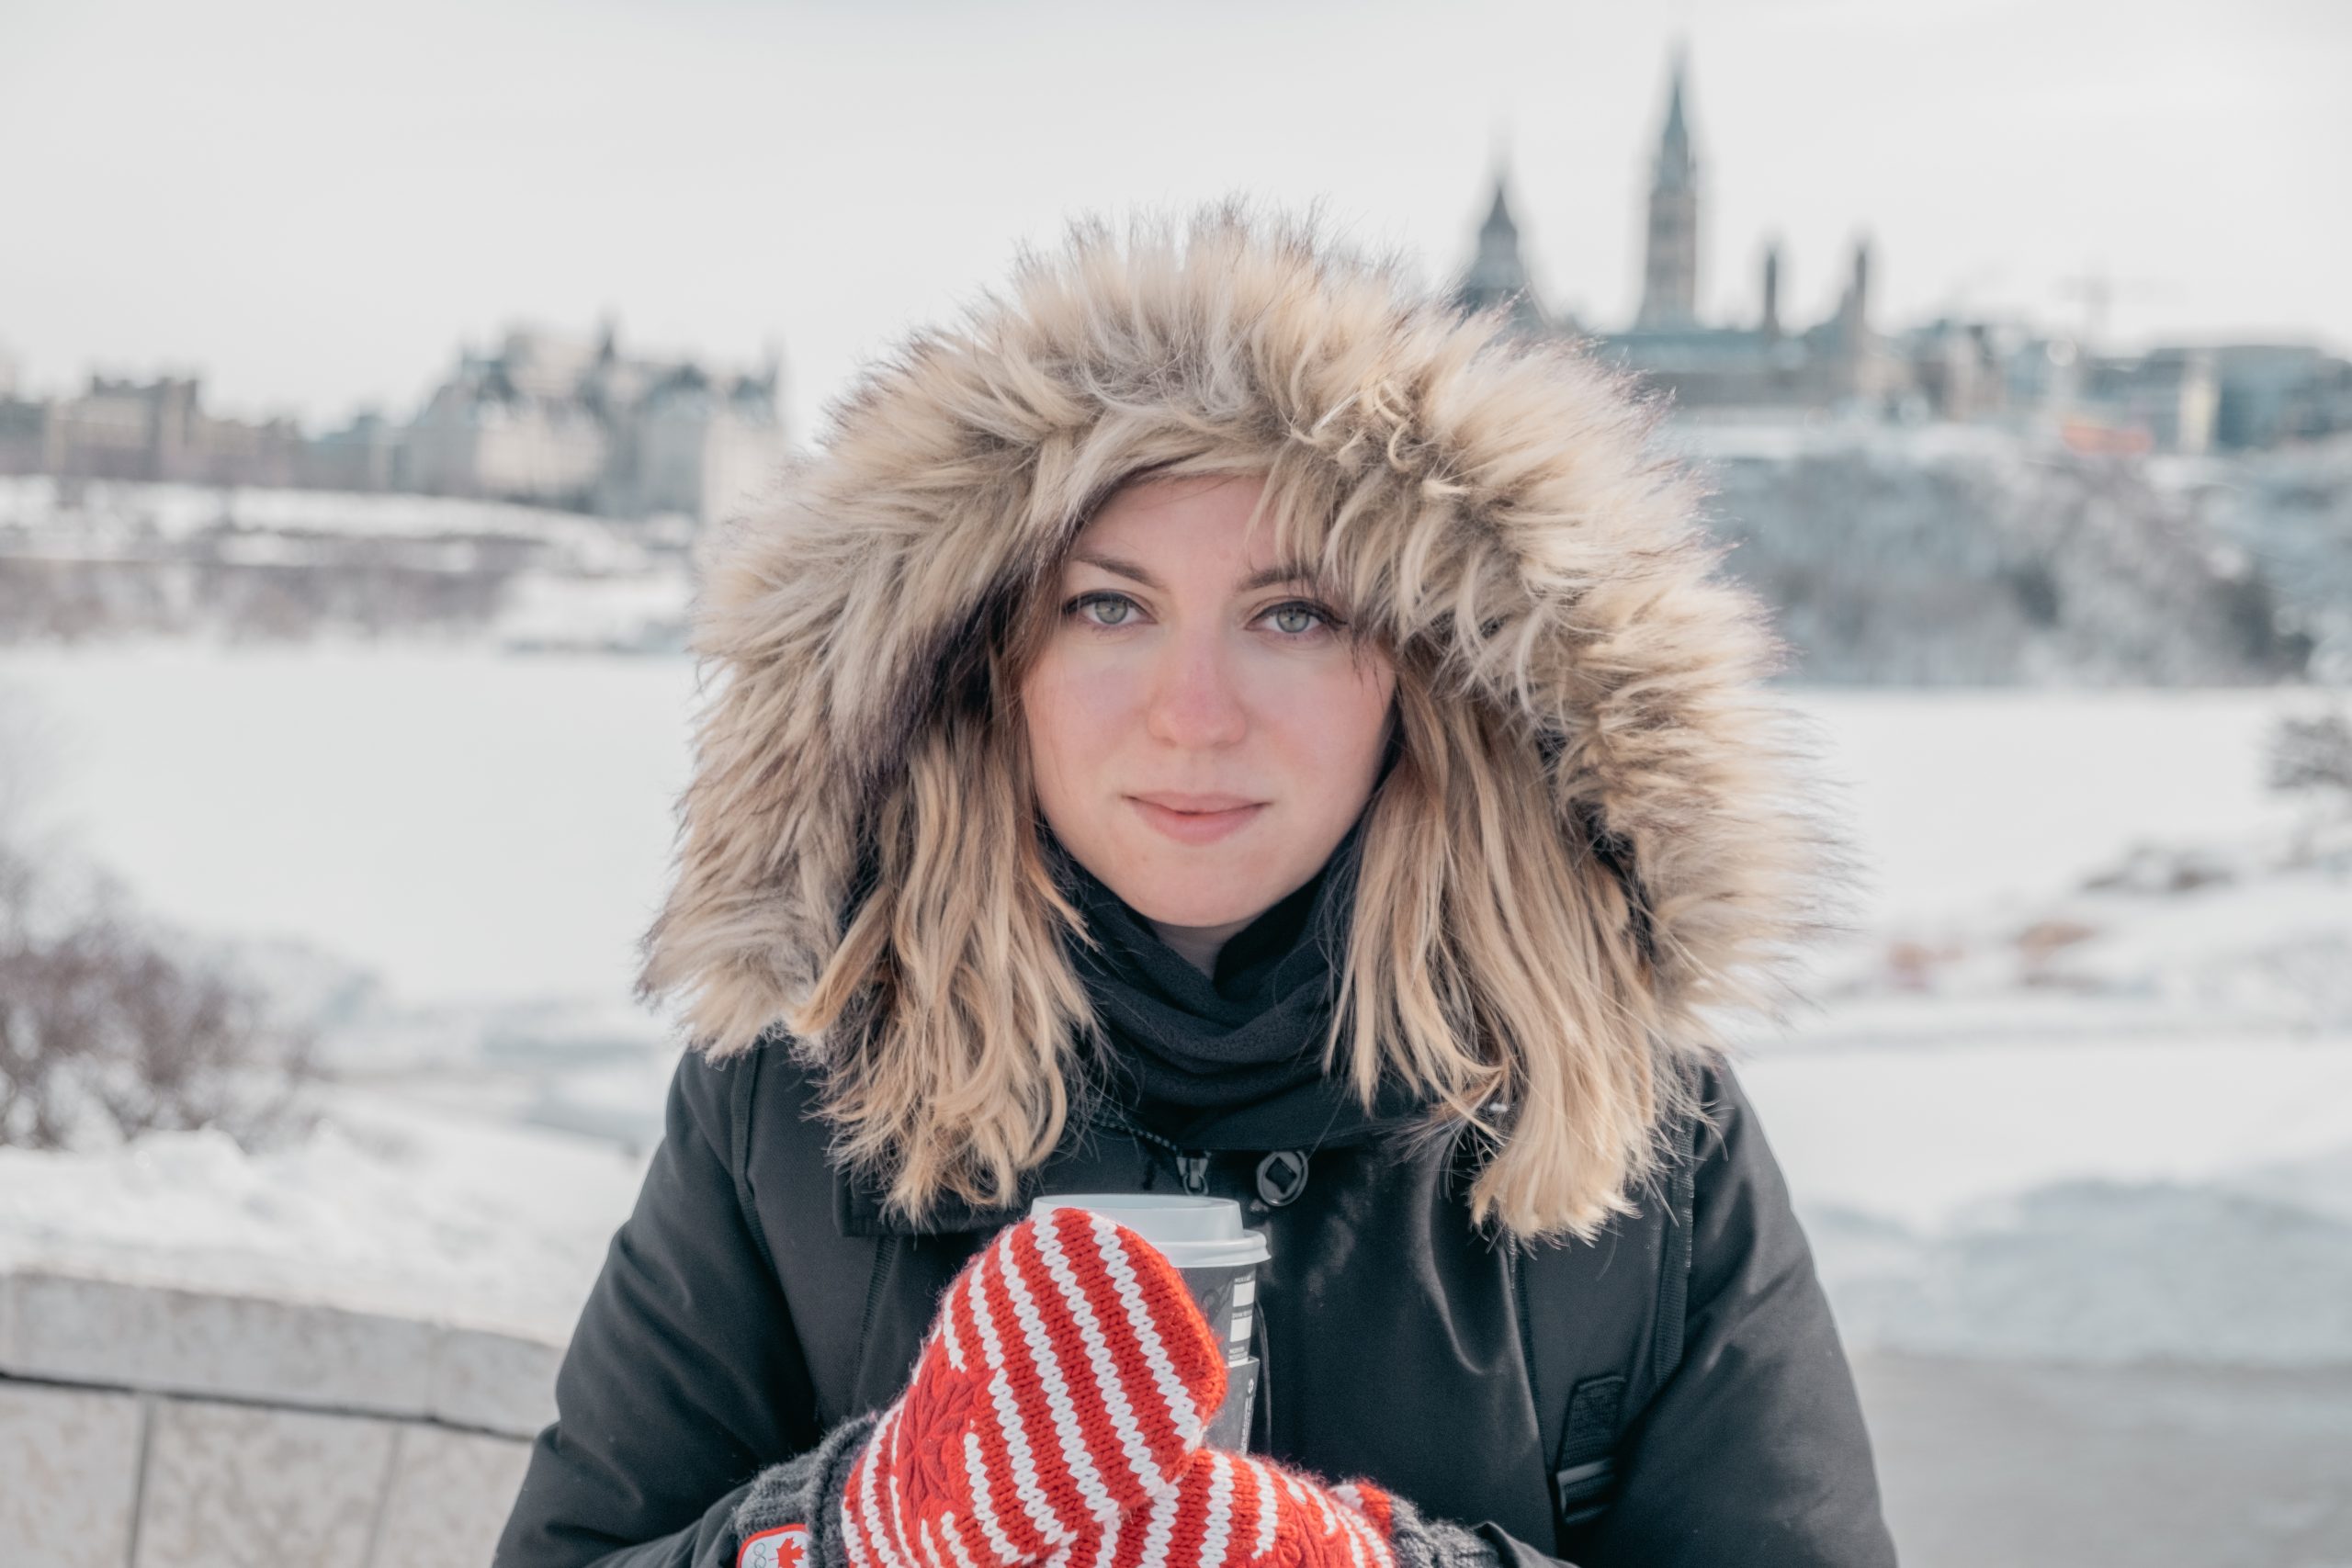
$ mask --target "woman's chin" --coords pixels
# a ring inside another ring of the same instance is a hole
[[[1102,879],[1131,908],[1158,924],[1191,929],[1211,928],[1249,920],[1277,900],[1282,891],[1262,881],[1266,868],[1262,859],[1234,851],[1218,855],[1199,850],[1180,852],[1182,864],[1167,863],[1179,857],[1161,851],[1128,858],[1118,877]]]

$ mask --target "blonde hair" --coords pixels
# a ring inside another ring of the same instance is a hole
[[[1268,481],[1252,525],[1271,515],[1281,558],[1317,562],[1322,586],[1396,669],[1396,758],[1368,799],[1353,919],[1323,1054],[1326,1072],[1341,1072],[1368,1109],[1386,1074],[1430,1100],[1424,1133],[1476,1132],[1487,1149],[1468,1197],[1474,1221],[1525,1236],[1564,1232],[1589,1239],[1658,1171],[1665,1126],[1697,1111],[1689,1079],[1668,1058],[1705,1053],[1702,1043],[1668,1041],[1654,996],[1639,894],[1611,862],[1605,836],[1572,845],[1554,827],[1566,747],[1477,696],[1487,673],[1461,667],[1460,638],[1396,636],[1388,608],[1410,594],[1349,558],[1348,510],[1317,467],[1272,453],[1257,461],[1204,453],[1126,474],[1095,499],[1146,477],[1263,472]],[[1051,626],[1060,554],[980,617],[988,631],[936,688],[950,695],[910,735],[904,771],[870,815],[865,886],[788,1027],[805,1039],[826,1040],[822,1097],[839,1157],[882,1186],[888,1209],[919,1219],[946,1195],[991,1208],[1017,1201],[1022,1177],[1056,1148],[1073,1112],[1079,1044],[1099,1027],[1060,947],[1065,931],[1091,941],[1046,859],[1019,705],[1022,679]],[[1063,554],[1089,518],[1069,520]]]

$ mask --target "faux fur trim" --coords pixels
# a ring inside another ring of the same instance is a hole
[[[1717,1005],[1781,1009],[1789,957],[1831,919],[1844,854],[1805,797],[1808,735],[1760,684],[1786,658],[1754,596],[1714,571],[1721,550],[1703,532],[1702,479],[1652,442],[1661,408],[1573,343],[1515,341],[1500,310],[1465,319],[1392,259],[1364,259],[1326,240],[1314,219],[1265,218],[1229,199],[1185,220],[1075,221],[1058,254],[1022,255],[1006,293],[983,295],[953,327],[916,333],[834,405],[818,452],[794,459],[765,502],[712,539],[696,609],[693,649],[720,679],[704,716],[682,817],[674,886],[645,941],[640,992],[680,1001],[694,1045],[720,1056],[749,1047],[805,996],[839,936],[861,831],[990,599],[1043,569],[1109,485],[1142,466],[1204,454],[1327,465],[1355,552],[1375,552],[1389,597],[1374,611],[1390,637],[1435,641],[1465,694],[1521,717],[1532,743],[1556,752],[1555,830],[1612,864],[1644,922],[1663,1018],[1695,1039],[1713,1038],[1702,1015]]]

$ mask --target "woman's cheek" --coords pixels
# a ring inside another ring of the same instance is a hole
[[[1025,694],[1034,745],[1047,754],[1038,760],[1072,783],[1082,780],[1114,747],[1135,706],[1138,686],[1132,672],[1100,656],[1081,654],[1051,658],[1032,681]]]
[[[1117,660],[1098,657],[1071,661],[1075,667],[1068,671],[1062,682],[1060,704],[1067,724],[1080,728],[1098,744],[1113,738],[1107,731],[1137,708],[1142,684],[1135,671]]]
[[[1297,743],[1287,749],[1326,769],[1377,750],[1393,686],[1381,671],[1364,672],[1351,661],[1340,660],[1302,680],[1295,670],[1290,679],[1261,687],[1258,709],[1278,732]]]

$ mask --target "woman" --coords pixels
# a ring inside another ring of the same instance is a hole
[[[721,545],[699,608],[697,649],[726,676],[703,725],[674,889],[649,938],[643,990],[681,1002],[695,1043],[673,1083],[665,1139],[582,1317],[498,1557],[506,1565],[718,1563],[815,1517],[821,1562],[915,1568],[905,1518],[842,1506],[851,1494],[910,1507],[873,1467],[940,1452],[957,1302],[1035,1235],[1013,1224],[1039,1192],[1182,1190],[1236,1198],[1268,1237],[1251,1447],[1325,1533],[1290,1556],[1371,1551],[1402,1562],[1891,1564],[1866,1436],[1845,1359],[1780,1173],[1714,1032],[1724,1009],[1774,1004],[1782,962],[1818,926],[1840,857],[1801,806],[1795,749],[1758,685],[1779,653],[1752,599],[1715,576],[1689,479],[1647,445],[1655,412],[1569,346],[1519,344],[1315,233],[1227,204],[1120,239],[1090,223],[951,331],[919,333],[841,402],[820,452]],[[1102,1519],[1227,1471],[1186,1427]]]

